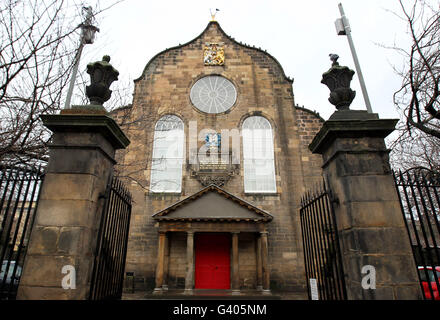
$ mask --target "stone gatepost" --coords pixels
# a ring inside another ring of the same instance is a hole
[[[100,100],[95,93],[92,105],[82,106],[75,106],[71,109],[64,110],[58,115],[41,115],[44,125],[54,133],[49,147],[50,158],[42,188],[18,292],[17,299],[88,299],[99,226],[103,206],[106,187],[112,176],[116,149],[125,148],[130,142],[113,119],[108,116],[101,103],[106,99]],[[111,73],[107,57],[101,61],[87,66],[90,72],[103,67]],[[89,99],[94,86],[101,85],[92,79],[92,85],[88,87]],[[99,89],[110,97],[102,84]]]
[[[350,90],[346,81],[352,71],[345,67],[340,67],[335,59],[332,68],[323,75],[323,82],[329,86],[331,92],[329,101],[336,105],[338,109],[325,123],[310,145],[311,152],[322,154],[324,177],[335,198],[334,205],[340,243],[348,299],[421,299],[422,296],[416,268],[402,214],[389,163],[388,151],[385,145],[384,138],[394,130],[397,120],[391,119],[379,119],[378,115],[356,110],[349,110],[348,106],[354,98],[354,91]],[[344,76],[345,86],[338,80]]]

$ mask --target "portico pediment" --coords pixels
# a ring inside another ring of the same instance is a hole
[[[241,222],[245,221],[250,222],[268,222],[272,220],[273,216],[267,212],[235,196],[215,185],[211,185],[184,199],[156,213],[152,216],[155,220],[162,221],[216,221]]]

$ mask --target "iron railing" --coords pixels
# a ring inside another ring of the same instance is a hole
[[[95,256],[95,260],[91,283],[89,300],[121,299],[122,294],[126,254],[131,211],[131,195],[118,178],[113,177],[107,187],[105,198],[105,204],[102,213]]]
[[[439,285],[440,274],[440,173],[420,168],[416,168],[403,172],[394,172],[395,184],[399,198],[405,223],[411,243],[411,245],[418,272],[420,282],[425,299],[440,300],[440,283]]]
[[[34,220],[34,215],[37,206],[40,187],[44,176],[41,168],[7,167],[0,166],[0,259],[1,263],[0,282],[0,299],[15,299],[23,265]]]
[[[301,202],[300,216],[302,233],[308,291],[309,299],[330,300],[346,300],[347,297],[341,255],[336,222],[330,192],[324,184],[316,191],[307,193],[302,197]],[[317,295],[312,296],[311,291],[314,291],[310,283],[317,283]]]

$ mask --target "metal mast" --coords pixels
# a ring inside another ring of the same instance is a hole
[[[361,70],[359,62],[354,45],[351,35],[351,29],[347,18],[346,17],[341,3],[339,3],[339,10],[342,18],[336,20],[335,23],[338,35],[346,35],[347,37],[357,73],[364,99],[367,110],[369,113],[373,113],[367,91]]]

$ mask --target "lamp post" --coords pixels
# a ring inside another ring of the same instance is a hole
[[[363,95],[367,110],[369,113],[373,113],[371,106],[367,91],[361,70],[360,66],[351,35],[351,29],[347,18],[346,17],[341,3],[339,3],[339,7],[341,18],[335,21],[336,30],[338,35],[346,35],[349,43],[350,48],[353,58],[358,77]]]
[[[79,63],[83,48],[85,44],[92,44],[94,40],[95,34],[99,29],[92,25],[92,17],[93,19],[92,7],[82,7],[87,12],[86,17],[84,22],[78,26],[82,29],[81,36],[80,45],[75,56],[75,61],[72,72],[72,77],[71,77],[67,95],[65,103],[64,109],[70,109],[71,100],[73,89],[75,82],[78,69]]]

